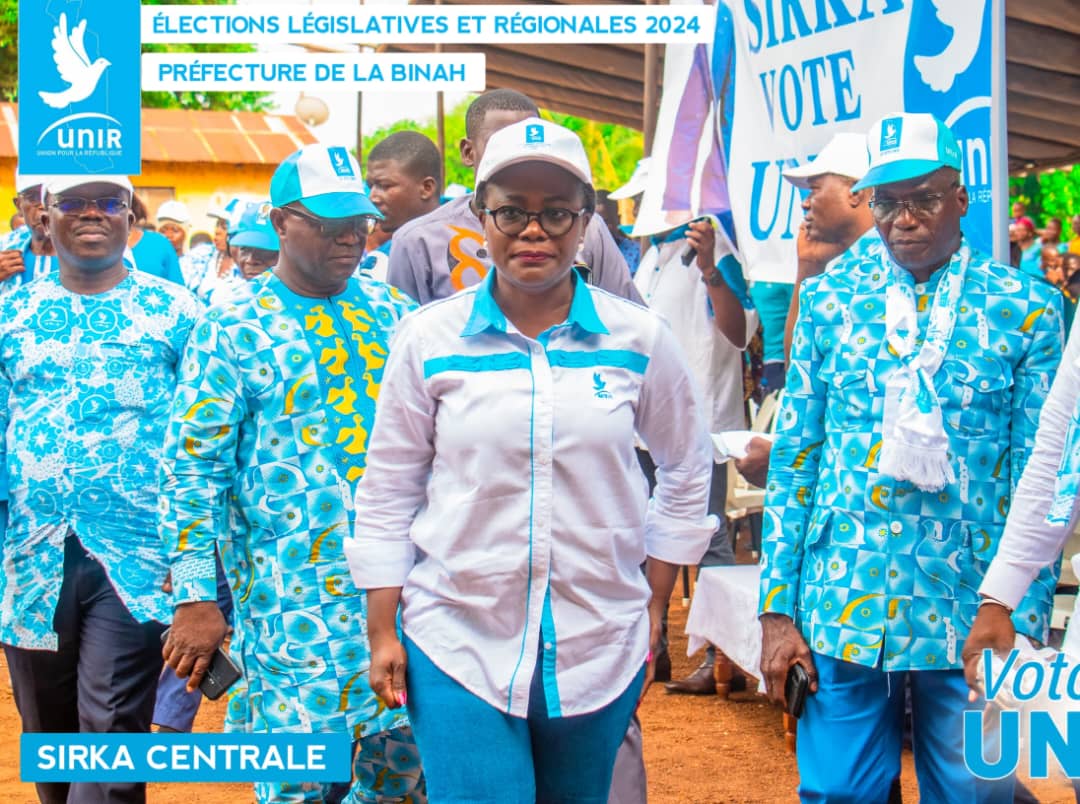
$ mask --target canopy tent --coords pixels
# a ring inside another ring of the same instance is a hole
[[[1075,0],[1006,0],[1006,64],[1009,170],[1013,172],[1080,162],[1080,4]],[[442,45],[442,52],[470,51],[486,53],[488,88],[511,88],[524,92],[546,108],[599,121],[626,125],[646,132],[646,145],[650,145],[662,75],[658,66],[663,54],[663,47],[636,45]],[[381,48],[390,52],[431,52],[430,45],[397,45]],[[562,4],[614,5],[613,0],[561,0]],[[475,4],[484,0],[442,0],[442,5]]]

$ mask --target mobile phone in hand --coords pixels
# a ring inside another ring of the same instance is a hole
[[[211,700],[217,700],[243,675],[241,670],[232,660],[220,645],[214,653],[210,665],[199,684],[199,688],[205,698]],[[166,640],[170,629],[166,629],[162,634],[161,639],[163,645]]]
[[[795,663],[788,671],[785,684],[785,694],[786,712],[796,719],[801,718],[806,698],[809,693],[809,676],[801,664]]]
[[[684,266],[689,266],[696,258],[697,254],[697,250],[693,247],[689,247],[682,253],[681,261]],[[710,221],[709,216],[702,216],[695,218],[686,224],[687,228],[690,224],[705,221]]]

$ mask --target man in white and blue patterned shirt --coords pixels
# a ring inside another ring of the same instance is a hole
[[[192,295],[177,285],[128,268],[121,261],[131,223],[131,185],[126,177],[52,177],[47,184],[45,228],[56,249],[60,268],[14,290],[4,299],[0,315],[0,451],[2,494],[0,525],[0,632],[24,732],[134,732],[149,731],[157,677],[162,665],[160,635],[172,613],[161,587],[169,570],[157,530],[157,472],[179,358],[198,310]],[[143,801],[144,784],[39,783],[42,801]]]

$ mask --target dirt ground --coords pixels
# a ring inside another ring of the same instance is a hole
[[[781,712],[753,693],[740,693],[723,702],[712,696],[671,696],[658,684],[648,694],[640,710],[644,733],[650,804],[711,804],[723,802],[795,802],[798,778],[794,756],[785,752]],[[18,766],[19,722],[5,666],[0,673],[0,802],[35,802],[33,786],[19,781]],[[231,804],[252,801],[251,786],[238,784],[157,784],[149,786],[149,802],[196,804]],[[686,658],[685,615],[677,588],[671,607],[671,652],[675,677],[682,677],[696,666],[700,657]],[[1071,804],[1074,800],[1070,786],[1063,780],[1029,781],[1029,787],[1042,804]],[[205,702],[194,729],[200,732],[218,731],[224,715],[223,702]],[[903,773],[903,800],[909,803],[919,801],[911,754],[905,751]]]

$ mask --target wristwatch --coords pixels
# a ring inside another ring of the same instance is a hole
[[[726,281],[722,273],[719,269],[714,268],[708,276],[702,274],[702,281],[713,287],[721,287],[726,285]]]

